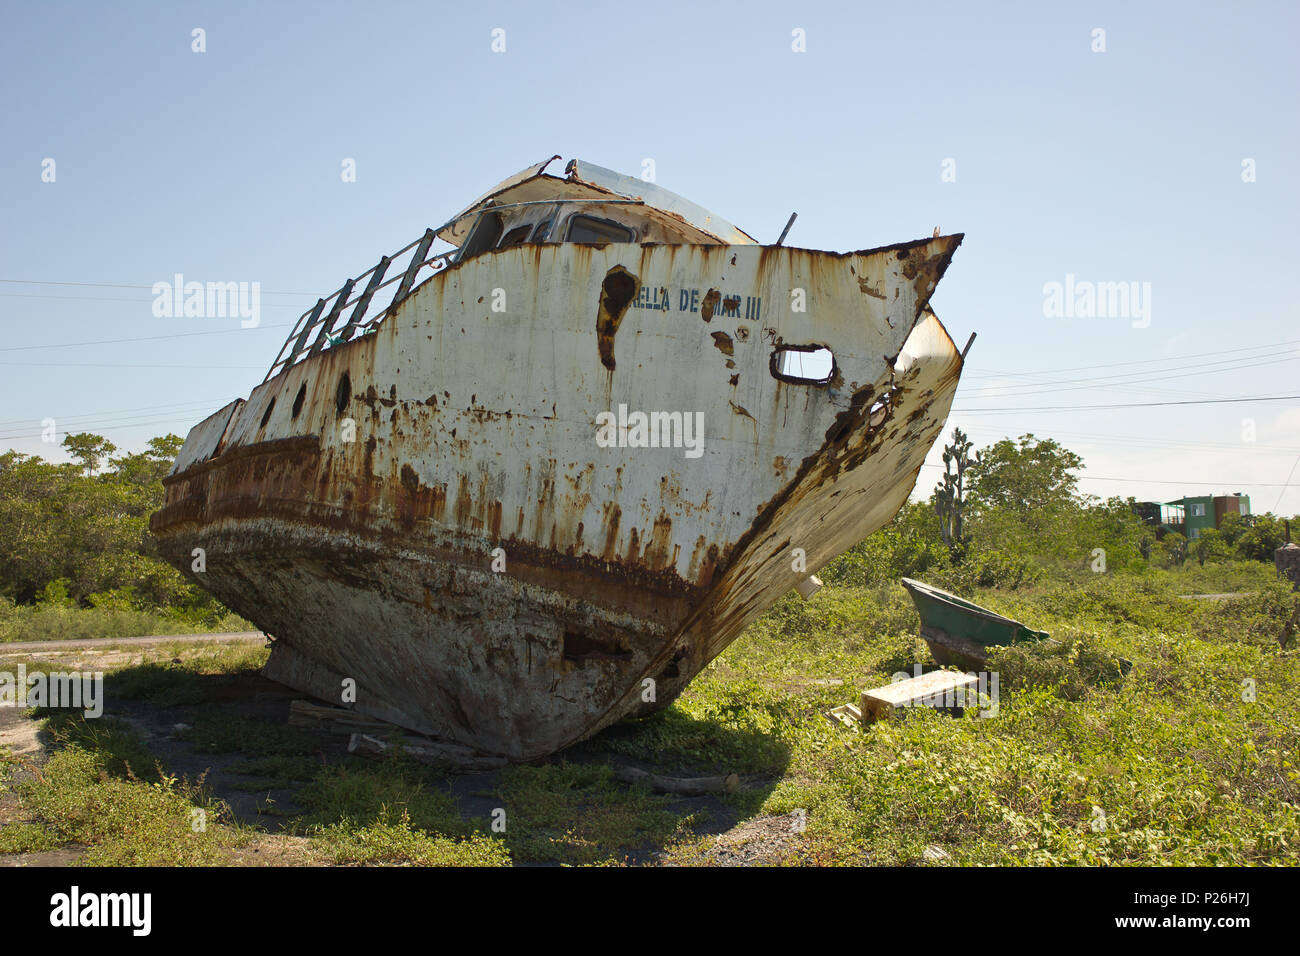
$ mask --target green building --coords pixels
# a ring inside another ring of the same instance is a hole
[[[1191,540],[1198,538],[1205,530],[1219,528],[1227,514],[1250,515],[1249,497],[1240,493],[1230,495],[1208,496],[1188,496],[1163,503],[1149,502],[1138,503],[1137,512],[1148,524],[1158,527],[1160,533],[1174,531]]]

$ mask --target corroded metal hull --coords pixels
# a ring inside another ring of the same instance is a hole
[[[444,270],[415,289],[373,332],[294,364],[193,429],[167,483],[167,502],[151,521],[164,555],[205,589],[275,637],[270,675],[338,703],[346,680],[356,682],[355,708],[480,754],[520,761],[555,752],[618,720],[666,706],[745,626],[816,569],[888,521],[908,497],[926,453],[943,429],[962,361],[927,302],[962,237],[950,236],[846,255],[755,245],[523,245],[491,252]],[[598,417],[621,406],[646,412],[702,413],[703,439],[697,458],[682,447],[606,447],[596,441]],[[824,385],[789,380],[776,368],[776,349],[816,346],[832,351],[836,366]],[[205,570],[194,572],[195,548],[203,548]]]

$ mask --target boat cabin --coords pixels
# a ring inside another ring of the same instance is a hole
[[[558,156],[509,178],[469,206],[436,232],[439,238],[459,248],[452,261],[461,262],[486,252],[526,243],[578,243],[753,244],[757,241],[734,225],[679,196],[650,183],[576,160],[569,161],[562,178],[544,172]]]
[[[682,197],[651,183],[571,159],[561,177],[545,172],[558,155],[504,180],[437,229],[432,229],[320,300],[299,317],[267,374],[266,381],[303,359],[371,332],[411,293],[418,280],[485,253],[525,243],[628,243],[754,245],[756,240],[733,224]],[[436,238],[453,248],[439,253],[432,248]]]

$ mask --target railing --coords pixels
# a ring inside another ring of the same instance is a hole
[[[435,237],[452,224],[454,220],[436,229],[427,229],[423,236],[389,256],[385,256],[374,267],[347,281],[339,290],[321,299],[297,320],[266,376],[264,382],[302,360],[371,332],[409,295],[422,268],[429,266],[435,274],[455,259],[462,249],[457,247],[435,255],[429,255]],[[472,235],[484,213],[529,206],[596,205],[645,205],[643,200],[612,199],[584,197],[577,198],[540,200],[496,205],[490,204],[479,209],[468,234]],[[376,294],[395,283],[400,283],[383,309],[372,310]],[[411,254],[400,274],[384,279],[394,263],[402,259],[407,253]],[[351,305],[352,311],[345,324],[339,326],[343,313]],[[364,289],[355,292],[364,283]]]
[[[409,295],[422,268],[429,265],[436,274],[459,251],[455,249],[429,256],[436,232],[428,228],[423,236],[389,256],[385,256],[372,268],[345,283],[339,290],[320,300],[297,320],[266,376],[265,382],[303,359],[371,332],[398,305]],[[395,284],[397,288],[383,308],[374,308],[379,292]],[[399,262],[408,252],[411,256],[399,273],[385,279],[395,262]],[[353,309],[344,324],[340,325],[345,309]]]

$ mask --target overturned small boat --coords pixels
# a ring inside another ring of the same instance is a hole
[[[948,235],[844,254],[760,244],[733,224],[653,184],[574,160],[558,175],[546,172],[557,156],[504,181],[446,222],[314,304],[297,322],[262,384],[192,428],[166,482],[166,501],[150,522],[164,556],[191,579],[275,638],[265,673],[291,687],[435,738],[454,756],[524,761],[560,750],[623,718],[662,709],[753,620],[831,559],[887,522],[905,501],[948,413],[963,360],[927,303],[963,237]]]
[[[951,593],[914,579],[904,577],[900,580],[917,609],[921,624],[920,632],[938,663],[966,667],[982,667],[987,661],[989,648],[1014,644],[1051,640],[1046,632],[1036,630]]]

